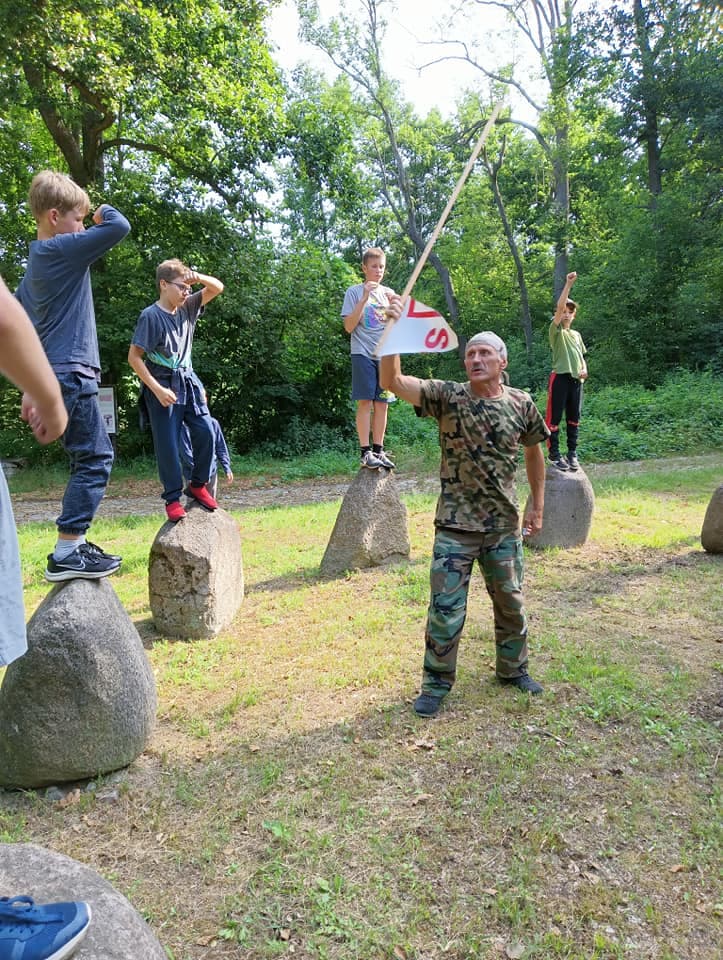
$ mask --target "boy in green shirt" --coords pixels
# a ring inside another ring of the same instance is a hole
[[[549,338],[552,351],[552,371],[549,379],[547,407],[545,421],[550,431],[550,437],[548,443],[550,463],[562,471],[578,471],[579,464],[576,452],[583,393],[583,381],[589,376],[585,360],[586,348],[579,332],[570,329],[576,315],[577,303],[568,296],[577,276],[574,272],[567,275],[566,282],[558,300],[556,311],[549,329]],[[567,438],[567,458],[562,457],[559,447],[559,430],[563,412],[565,413]]]

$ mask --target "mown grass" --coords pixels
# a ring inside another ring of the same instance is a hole
[[[438,719],[422,722],[410,710],[420,674],[434,497],[417,495],[406,499],[412,553],[408,563],[323,582],[317,575],[339,502],[239,512],[248,595],[232,627],[210,642],[172,642],[156,635],[147,605],[146,560],[158,517],[98,522],[93,535],[125,556],[113,586],[142,633],[160,692],[158,727],[147,750],[129,769],[111,777],[119,796],[109,804],[90,789],[77,804],[58,808],[40,792],[0,793],[0,841],[37,841],[92,865],[125,893],[149,921],[174,960],[292,957],[319,960],[486,960],[503,956],[563,960],[712,960],[721,940],[720,851],[721,561],[701,551],[699,537],[704,511],[721,475],[723,456],[705,459],[703,466],[650,464],[595,477],[596,512],[590,539],[582,549],[528,552],[526,573],[533,674],[546,685],[545,696],[531,700],[495,685],[491,613],[481,580],[474,583],[455,690]],[[40,577],[52,529],[31,524],[20,529],[28,614],[48,591]]]

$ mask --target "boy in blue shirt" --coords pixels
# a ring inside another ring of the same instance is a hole
[[[183,424],[188,426],[193,450],[194,468],[190,479],[189,494],[208,511],[217,509],[218,503],[206,488],[214,467],[214,435],[204,387],[192,369],[192,345],[196,324],[206,305],[223,291],[225,285],[217,278],[196,273],[179,260],[171,259],[161,263],[155,272],[159,299],[141,312],[128,354],[129,363],[143,384],[143,395],[151,426],[159,475],[162,485],[167,517],[173,523],[187,516],[179,498],[184,490],[180,459],[180,441]],[[193,284],[202,284],[201,289],[193,292]]]
[[[101,204],[93,214],[93,225],[86,230],[83,221],[91,209],[87,193],[66,175],[47,170],[33,177],[29,194],[30,207],[37,224],[37,240],[31,242],[26,272],[15,294],[32,321],[54,373],[59,380],[69,422],[61,440],[70,459],[71,473],[57,521],[58,539],[53,553],[49,555],[44,577],[52,582],[77,578],[98,579],[118,570],[121,559],[86,541],[86,535],[105,492],[113,461],[113,448],[98,404],[98,385],[101,371],[89,266],[127,236],[130,229],[127,219],[109,204]]]

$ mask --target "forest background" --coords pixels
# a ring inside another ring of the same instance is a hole
[[[417,114],[384,63],[383,42],[392,0],[354,0],[335,19],[323,21],[313,0],[298,0],[302,38],[329,57],[332,73],[303,64],[284,75],[268,33],[274,3],[261,0],[75,0],[1,0],[0,117],[0,269],[11,288],[21,278],[34,225],[25,199],[33,174],[47,167],[68,171],[95,203],[111,202],[130,218],[133,233],[92,270],[104,383],[115,385],[119,416],[118,455],[125,461],[151,453],[151,439],[139,431],[136,412],[138,384],[125,359],[139,310],[155,299],[154,274],[156,263],[172,255],[223,280],[227,289],[199,324],[193,359],[233,449],[287,455],[354,446],[348,338],[339,319],[344,289],[360,279],[359,261],[366,245],[381,245],[387,253],[387,283],[401,291],[434,228],[494,102],[504,97],[507,104],[415,288],[415,297],[443,312],[463,339],[482,328],[497,330],[509,344],[511,382],[543,399],[549,364],[547,327],[567,271],[577,271],[578,326],[589,349],[588,410],[600,417],[592,451],[601,459],[646,455],[645,444],[631,450],[630,436],[651,431],[652,405],[665,452],[721,444],[723,256],[721,221],[723,102],[719,11],[714,1],[645,0],[581,7],[577,0],[463,0],[448,10],[440,45],[431,44],[429,61],[450,56],[471,66],[476,79],[449,114]],[[0,387],[0,448],[5,456],[52,459],[63,455],[58,444],[40,452],[18,428],[18,393],[4,382]],[[526,66],[494,58],[469,38],[493,9],[506,11],[508,29],[527,49]],[[458,355],[408,357],[407,372],[460,379]],[[413,439],[414,419],[395,409],[390,428]],[[668,425],[694,405],[696,437]]]

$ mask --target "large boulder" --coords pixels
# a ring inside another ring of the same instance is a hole
[[[706,511],[701,533],[701,544],[707,552],[718,554],[723,553],[723,483],[721,483],[714,492]]]
[[[586,542],[591,527],[595,500],[592,486],[584,470],[562,472],[554,467],[549,467],[546,474],[543,528],[539,533],[529,537],[527,543],[534,548],[557,547],[568,548],[580,546]]]
[[[370,470],[362,467],[347,490],[321,564],[320,571],[322,576],[330,578],[344,574],[348,570],[365,568],[408,559],[410,552],[406,509],[399,496],[392,472],[385,470]]]
[[[232,622],[244,598],[244,582],[240,531],[237,523],[225,510],[207,511],[195,503],[187,507],[187,516],[178,523],[165,522],[156,536],[151,548],[149,560],[149,584],[150,606],[156,628],[162,636],[184,639],[205,639],[215,636]]]
[[[143,750],[154,728],[157,701],[154,677],[138,633],[108,580],[72,580],[56,585],[35,612],[28,625],[28,652],[8,666],[0,691],[0,786],[31,788],[54,783],[84,779],[129,765]]]
[[[38,904],[69,901],[85,901],[90,905],[92,918],[87,934],[74,954],[74,960],[167,960],[166,953],[150,928],[128,900],[92,869],[66,856],[32,843],[0,844],[0,894],[7,896],[31,896]]]

